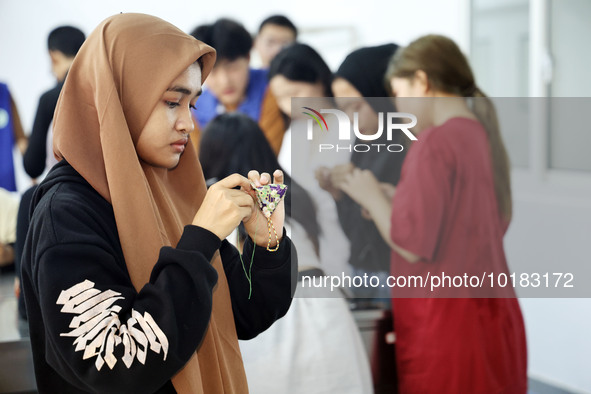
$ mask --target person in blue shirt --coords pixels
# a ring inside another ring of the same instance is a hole
[[[27,139],[24,133],[15,103],[6,84],[0,82],[0,187],[8,191],[13,192],[17,190],[13,159],[13,151],[15,144],[21,152],[25,151],[27,144]]]
[[[206,83],[204,91],[199,100],[199,105],[193,112],[197,127],[191,136],[198,151],[201,132],[213,118],[222,113],[235,112],[243,113],[258,122],[276,155],[279,151],[285,130],[285,123],[275,99],[268,89],[267,70],[250,68],[250,54],[253,44],[252,38],[244,26],[232,20],[222,18],[211,24],[200,25],[190,34],[197,39],[215,48],[217,53],[217,59],[213,69]]]
[[[21,153],[26,149],[27,139],[24,133],[15,103],[6,84],[0,82],[0,267],[11,265],[15,258],[13,245],[15,241],[15,230],[16,214],[19,204],[18,199],[12,192],[17,192],[17,187],[13,154],[14,147],[17,146]]]

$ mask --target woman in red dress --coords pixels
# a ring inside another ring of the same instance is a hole
[[[367,210],[392,249],[392,275],[399,278],[392,290],[399,392],[407,393],[527,393],[527,353],[524,325],[519,305],[512,287],[498,287],[497,277],[509,274],[502,241],[512,215],[508,156],[502,141],[494,108],[491,102],[477,87],[468,62],[454,42],[445,37],[430,35],[418,39],[396,54],[391,62],[387,76],[395,96],[398,110],[416,115],[418,122],[413,131],[418,140],[412,143],[403,165],[401,179],[391,201],[380,190],[380,185],[370,172],[356,170],[341,188]],[[419,284],[399,279],[420,276]],[[426,288],[420,288],[420,280],[426,281]]]

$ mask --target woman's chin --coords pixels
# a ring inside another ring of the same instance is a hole
[[[178,154],[173,157],[159,160],[148,160],[142,159],[143,162],[151,166],[156,168],[160,168],[168,170],[172,170],[176,168],[180,162],[180,158],[181,154]]]

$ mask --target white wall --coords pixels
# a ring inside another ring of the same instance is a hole
[[[347,26],[357,32],[357,44],[361,46],[391,42],[404,44],[423,34],[434,32],[448,35],[459,42],[462,47],[467,49],[467,17],[466,0],[448,0],[444,2],[433,0],[408,1],[404,0],[367,0],[362,3],[356,0],[306,0],[280,3],[258,0],[245,1],[237,0],[199,1],[108,0],[94,1],[66,0],[0,0],[0,53],[2,57],[0,64],[0,80],[8,83],[18,105],[26,130],[30,132],[39,95],[54,85],[50,70],[50,65],[46,50],[46,39],[49,32],[58,25],[71,24],[80,28],[88,35],[97,24],[108,16],[121,12],[141,12],[156,15],[176,25],[187,32],[199,24],[212,21],[222,16],[232,17],[242,22],[249,31],[255,32],[263,18],[274,13],[285,13],[304,31],[322,27]],[[329,62],[335,68],[348,53],[344,51]],[[321,53],[329,52],[330,48],[317,48]]]
[[[515,270],[525,266],[532,267],[528,272],[547,271],[549,266],[555,272],[565,272],[565,266],[588,267],[591,259],[591,173],[588,169],[588,152],[583,148],[589,146],[589,135],[580,129],[586,124],[585,114],[589,112],[589,101],[584,102],[585,110],[575,108],[575,102],[564,100],[551,106],[551,124],[541,116],[526,130],[514,130],[504,127],[505,140],[513,143],[508,148],[513,163],[519,166],[513,172],[514,218],[505,240],[508,261]],[[589,58],[580,52],[590,35],[581,33],[589,28],[587,21],[591,19],[591,9],[587,0],[475,0],[475,15],[478,22],[474,22],[473,39],[475,74],[486,90],[498,97],[521,96],[526,85],[531,96],[544,96],[550,85],[554,96],[572,97],[591,96],[587,74]],[[591,338],[591,298],[581,299],[520,299],[526,325],[530,376],[572,391],[591,393]],[[569,162],[560,168],[575,168],[588,171],[558,171],[549,169],[556,165],[556,153],[560,147],[560,158]],[[566,125],[558,108],[566,107],[577,120],[576,125]],[[575,276],[579,286],[585,286],[590,277]],[[529,51],[521,48],[523,43],[530,45]]]
[[[525,173],[515,174],[513,181],[514,203],[514,218],[505,239],[505,245],[508,261],[512,267],[534,267],[528,272],[544,271],[565,272],[564,266],[588,267],[591,260],[591,190],[571,181],[569,187],[560,184],[559,180],[547,179],[540,182],[532,181],[531,176]],[[531,377],[576,392],[591,393],[591,338],[591,299],[546,298],[521,298],[520,302],[525,320],[528,346],[528,372]],[[583,278],[575,276],[573,283],[579,286],[589,283],[589,277]]]

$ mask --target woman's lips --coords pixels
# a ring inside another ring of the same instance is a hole
[[[189,139],[185,138],[172,143],[171,145],[176,152],[181,153],[185,150],[186,143],[187,145]]]

